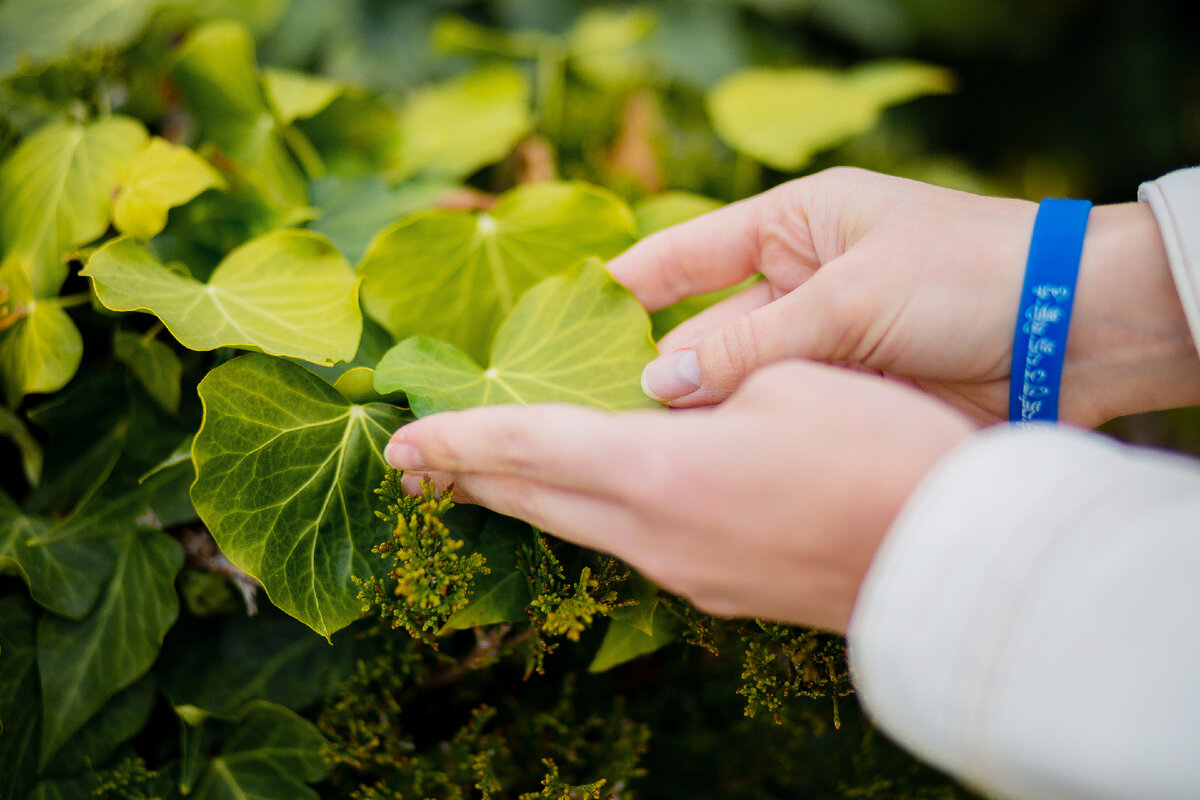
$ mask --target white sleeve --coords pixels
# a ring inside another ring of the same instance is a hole
[[[864,707],[881,727],[916,754],[987,793],[1020,800],[1162,800],[1200,797],[1200,462],[1164,453],[1122,446],[1100,436],[1065,428],[1014,429],[1000,426],[973,438],[940,461],[912,495],[875,556],[859,594],[848,633],[852,671]],[[1200,169],[1180,171],[1143,186],[1140,194],[1155,212],[1193,335],[1200,341]]]
[[[877,554],[858,597],[849,632],[851,667],[864,706],[880,727],[923,758],[976,787],[1005,798],[1151,800],[1200,797],[1200,464],[1191,460],[1123,446],[1096,435],[1049,427],[1030,431],[994,427],[941,460],[906,505]]]

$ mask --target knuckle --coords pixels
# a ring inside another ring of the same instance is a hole
[[[722,385],[714,388],[730,388],[729,384],[736,384],[740,378],[760,363],[760,344],[753,320],[749,316],[743,315],[732,320],[723,327],[712,343],[709,362],[718,365],[719,371],[717,375],[711,376]]]

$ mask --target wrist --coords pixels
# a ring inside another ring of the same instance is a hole
[[[1200,360],[1170,270],[1158,225],[1148,206],[1134,203],[1096,207],[1092,212],[1084,242],[1062,388],[1062,419],[1091,426],[1121,415],[1200,403]]]

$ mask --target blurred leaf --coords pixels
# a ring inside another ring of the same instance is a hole
[[[481,531],[474,550],[484,556],[490,572],[475,577],[474,592],[468,604],[456,613],[446,622],[445,629],[452,630],[526,620],[527,616],[526,608],[531,600],[527,579],[517,566],[517,549],[530,538],[530,528],[527,523],[497,514],[491,514]]]
[[[436,177],[455,179],[467,176],[484,166],[504,158],[530,129],[530,90],[523,72],[511,67],[492,66],[423,90],[415,94],[403,110],[400,121],[400,140],[397,155],[397,177],[404,178],[420,173]]]
[[[0,375],[9,403],[14,406],[27,394],[57,391],[67,384],[77,371],[82,357],[83,342],[79,330],[54,297],[37,300],[24,272],[17,261],[11,261],[0,268],[0,285],[6,285],[11,292],[11,299],[19,305],[24,314],[7,331],[0,335]]]
[[[5,494],[0,490],[0,574],[14,574],[26,583],[34,600],[55,613],[75,619],[82,619],[92,608],[107,582],[114,561],[108,547],[98,541],[78,542],[70,541],[44,546],[28,544],[53,526],[51,520],[27,515]]]
[[[500,29],[479,25],[458,15],[448,15],[438,20],[433,29],[432,38],[436,48],[443,53],[457,53],[480,56],[500,56],[516,59],[532,59],[537,57],[540,49],[554,37],[537,30],[527,29]]]
[[[40,699],[36,660],[34,611],[31,603],[21,595],[0,596],[0,724],[0,796],[7,798],[24,798],[37,781],[39,731],[41,718]]]
[[[26,480],[31,487],[37,487],[41,477],[43,461],[43,455],[41,447],[37,440],[31,435],[19,416],[5,408],[0,407],[0,436],[8,437],[13,441],[21,456],[22,468]]]
[[[286,125],[298,119],[314,116],[328,106],[346,87],[337,81],[300,72],[275,68],[268,68],[263,71],[262,79],[269,99],[280,121]]]
[[[157,696],[157,688],[153,676],[147,675],[115,696],[64,745],[45,771],[53,775],[68,775],[89,770],[101,766],[115,751],[117,747],[138,733],[147,723]]]
[[[378,392],[404,391],[415,414],[420,417],[435,412],[504,403],[572,402],[614,411],[657,406],[641,391],[640,372],[658,353],[650,338],[647,314],[630,291],[616,283],[597,260],[589,261],[578,274],[550,277],[525,293],[499,329],[492,347],[490,366],[485,370],[455,346],[425,337],[408,338],[383,357],[376,371],[375,384]]]
[[[674,640],[677,630],[673,620],[667,614],[657,614],[654,619],[652,632],[647,633],[636,626],[614,616],[610,621],[604,637],[588,669],[592,673],[605,671],[620,664],[655,651]]]
[[[200,800],[225,800],[229,798],[252,798],[256,800],[316,800],[320,796],[306,784],[319,781],[330,773],[330,767],[324,755],[325,740],[315,726],[287,709],[265,702],[255,702],[246,712],[223,740],[219,752],[211,761],[190,797]]]
[[[708,106],[715,130],[728,145],[776,169],[795,173],[817,153],[874,127],[883,108],[926,94],[950,92],[953,83],[947,71],[915,62],[877,62],[842,72],[813,68],[745,70],[725,80],[708,94]]]
[[[288,150],[279,123],[267,104],[256,70],[253,39],[245,26],[229,19],[207,23],[195,29],[179,49],[173,72],[207,139],[216,144],[224,154],[239,166],[247,179],[269,200],[280,207],[295,209],[307,206],[307,186],[303,175]]]
[[[132,40],[144,26],[153,10],[163,0],[7,0],[0,4],[0,79],[6,78],[24,65],[40,65],[69,55],[72,51],[98,47],[122,48]]]
[[[44,298],[57,294],[68,272],[64,258],[73,247],[92,241],[104,233],[110,222],[113,196],[121,169],[144,144],[148,135],[140,122],[115,115],[87,125],[64,122],[51,122],[23,141],[0,166],[0,256],[5,269],[14,263],[25,273],[35,298]]]
[[[125,237],[109,243],[94,254],[81,274],[93,279],[93,287],[103,305],[115,311],[147,311],[158,316],[181,344],[196,351],[226,346],[261,349],[266,352],[330,363],[352,357],[361,335],[361,315],[357,301],[358,279],[330,241],[312,231],[278,230],[236,249],[215,269],[207,285],[173,272],[157,261],[141,242]]]
[[[723,205],[720,201],[684,191],[668,191],[642,199],[633,209],[639,233],[643,237],[718,209]]]
[[[642,47],[657,24],[657,17],[651,10],[639,7],[622,10],[599,7],[589,10],[581,15],[567,35],[567,44],[574,70],[587,80],[601,87],[619,87],[645,80],[653,70],[648,52]]]
[[[192,489],[192,501],[220,547],[234,565],[261,581],[272,603],[327,637],[356,619],[362,610],[351,575],[365,578],[386,572],[386,563],[369,551],[387,534],[370,521],[377,502],[374,492],[384,475],[383,444],[408,416],[398,408],[382,404],[352,405],[324,381],[290,361],[252,353],[215,368],[199,383],[206,418],[192,449],[198,477]]]
[[[353,669],[352,633],[338,634],[334,646],[300,622],[268,606],[252,618],[241,614],[206,620],[186,620],[169,634],[158,669],[164,690],[174,706],[188,705],[225,719],[233,719],[253,700],[267,700],[300,712],[334,693],[341,678]]]
[[[581,184],[546,183],[522,186],[503,195],[489,213],[443,210],[417,213],[381,232],[372,243],[358,269],[363,278],[363,307],[398,339],[414,335],[430,335],[461,348],[472,358],[484,360],[495,329],[523,292],[543,278],[571,268],[590,255],[610,259],[635,241],[633,217],[627,207],[607,191]]]
[[[154,400],[168,412],[178,411],[180,397],[181,363],[170,347],[154,338],[148,339],[141,335],[118,330],[114,335],[113,351],[115,358],[126,366]]]
[[[177,618],[178,602],[173,581],[183,562],[182,550],[172,538],[156,531],[131,531],[110,540],[116,552],[116,562],[109,585],[90,615],[78,622],[51,615],[42,616],[37,633],[38,662],[43,694],[43,721],[41,762],[43,766],[115,694],[141,677],[156,660],[163,635]]]
[[[187,147],[173,144],[155,136],[145,148],[123,169],[113,214],[114,224],[122,232],[144,239],[149,239],[161,232],[165,226],[169,209],[187,202],[206,189],[225,187],[225,180],[216,170]]]
[[[321,214],[307,227],[329,237],[351,264],[361,260],[372,238],[384,228],[409,213],[433,207],[440,198],[457,187],[451,183],[414,181],[391,187],[376,173],[355,177],[327,176],[311,184],[313,204]]]

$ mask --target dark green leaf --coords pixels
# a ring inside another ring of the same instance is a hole
[[[114,697],[66,743],[44,771],[49,775],[70,775],[102,766],[120,745],[138,733],[147,723],[157,695],[156,683],[152,676],[146,676]]]
[[[23,596],[12,595],[0,598],[0,724],[0,798],[24,798],[36,781],[38,765],[38,746],[41,715],[34,635],[35,623],[32,604]]]
[[[451,630],[527,619],[526,608],[530,601],[528,582],[517,566],[516,554],[519,546],[529,541],[530,529],[526,523],[494,513],[487,519],[474,549],[485,556],[490,573],[476,576],[474,592],[468,604],[448,620],[445,627]]]

